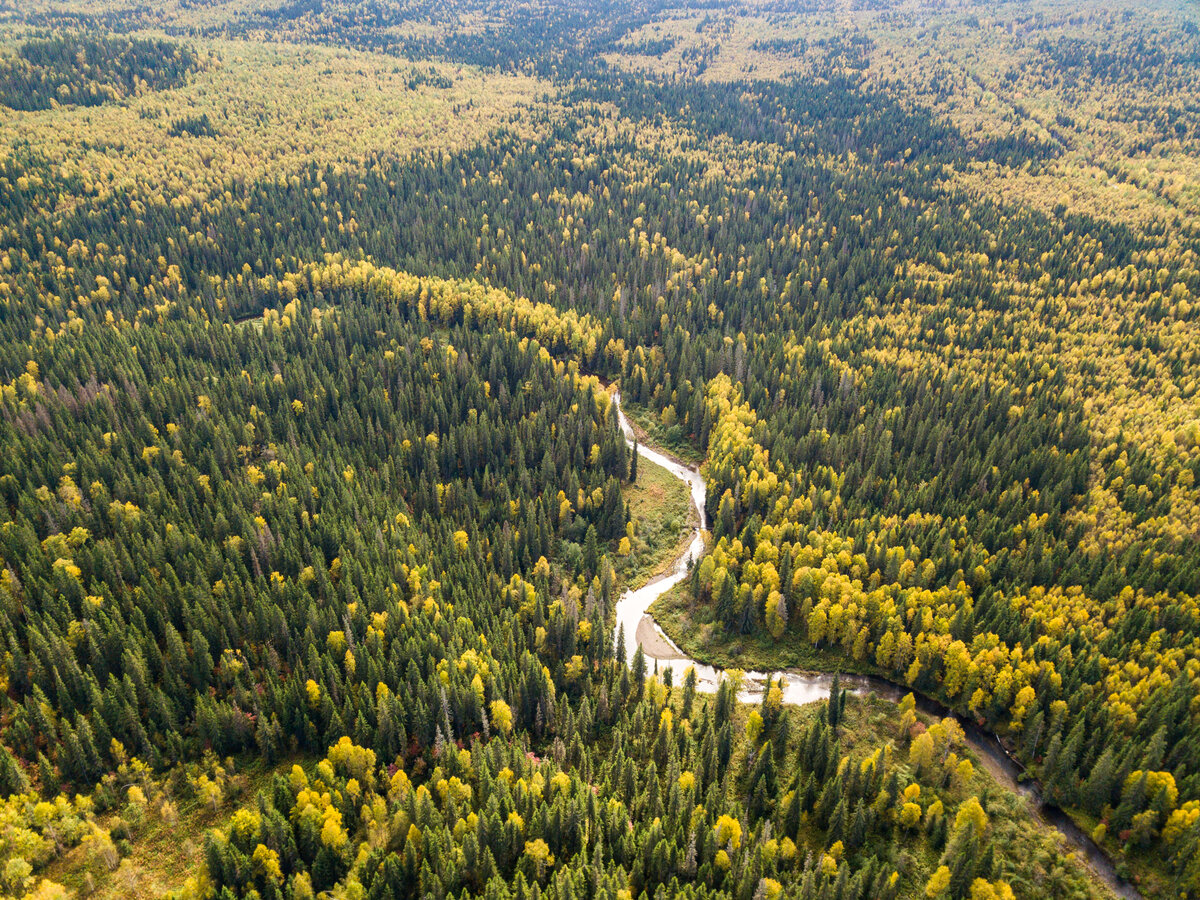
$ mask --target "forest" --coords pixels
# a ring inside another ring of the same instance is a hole
[[[0,8],[0,898],[462,898],[804,900],[1200,898],[1200,191],[1200,20],[1176,2],[847,4],[775,0],[728,6],[679,0],[371,2],[43,0]],[[620,599],[673,571],[685,566],[640,622],[678,650],[671,667],[616,621]],[[639,445],[699,467],[703,509]],[[788,703],[789,686],[821,673],[816,702]]]

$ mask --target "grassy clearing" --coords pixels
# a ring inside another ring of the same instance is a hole
[[[849,672],[867,674],[879,674],[876,668],[839,655],[820,650],[799,640],[786,643],[776,642],[766,631],[748,635],[731,635],[719,624],[711,621],[712,609],[694,601],[686,582],[666,593],[652,604],[650,612],[670,638],[691,658],[725,669],[736,668],[758,671],[778,671],[793,669],[817,672]]]
[[[623,495],[629,506],[634,532],[628,557],[615,557],[617,572],[628,588],[638,588],[671,567],[690,541],[692,529],[696,522],[696,514],[690,503],[686,485],[666,470],[642,457],[638,458],[638,482],[624,486]]]
[[[91,857],[86,844],[75,847],[56,859],[41,875],[78,896],[89,896],[98,900],[129,898],[133,900],[151,900],[181,887],[187,878],[202,871],[205,834],[212,829],[225,827],[235,811],[252,803],[258,792],[267,786],[275,772],[288,770],[296,760],[290,759],[273,767],[258,760],[250,760],[227,783],[224,799],[214,808],[197,797],[172,796],[179,817],[173,822],[165,821],[152,802],[139,818],[128,806],[96,817],[96,824],[105,829],[119,828],[123,821],[129,830],[128,845],[118,844],[123,856],[117,868],[111,869]]]

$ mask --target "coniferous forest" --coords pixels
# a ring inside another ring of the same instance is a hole
[[[1200,899],[1200,15],[1178,0],[977,3],[655,0],[301,0],[36,0],[0,6],[0,899],[512,900],[959,900]]]

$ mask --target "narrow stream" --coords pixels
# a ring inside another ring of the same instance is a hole
[[[670,572],[620,596],[616,610],[616,634],[625,634],[627,664],[638,646],[642,647],[648,671],[673,670],[674,683],[680,684],[688,667],[695,669],[698,691],[715,694],[724,670],[688,658],[663,631],[647,610],[654,601],[688,577],[690,563],[700,559],[704,551],[706,485],[698,469],[687,466],[644,444],[637,444],[638,455],[662,467],[687,484],[698,521],[689,544]],[[997,782],[1027,798],[1031,808],[1044,822],[1058,830],[1073,851],[1085,858],[1091,870],[1115,895],[1126,900],[1142,900],[1136,888],[1118,875],[1111,862],[1095,842],[1062,811],[1044,800],[1035,782],[1019,780],[1023,768],[1007,751],[996,736],[979,729],[972,720],[965,719],[937,701],[914,692],[919,709],[929,714],[955,718],[963,728],[966,739],[981,763]],[[783,697],[785,703],[801,705],[827,699],[834,675],[788,670],[771,675],[784,677]],[[840,684],[858,694],[872,694],[898,702],[910,690],[880,677],[842,674]],[[768,673],[745,671],[738,699],[747,703],[760,703]],[[627,444],[634,446],[634,431],[620,404],[620,392],[612,396]]]

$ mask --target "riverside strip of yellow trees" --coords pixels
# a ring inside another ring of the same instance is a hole
[[[1044,750],[1040,769],[1052,799],[1114,819],[1139,845],[1157,844],[1167,856],[1190,853],[1187,833],[1200,807],[1195,799],[1180,805],[1174,773],[1136,769],[1139,759],[1162,760],[1162,746],[1124,755],[1123,772],[1114,750],[1082,781],[1074,770],[1082,741],[1082,714],[1116,746],[1133,736],[1139,721],[1156,719],[1166,696],[1192,698],[1183,716],[1200,719],[1200,641],[1157,632],[1145,648],[1139,641],[1113,657],[1098,648],[1119,648],[1119,629],[1129,616],[1144,615],[1155,621],[1196,621],[1200,607],[1193,597],[1163,594],[1148,595],[1128,587],[1109,603],[1094,602],[1079,589],[1034,589],[990,598],[992,604],[1007,604],[1031,640],[1011,644],[993,632],[977,629],[964,639],[962,623],[975,612],[976,592],[964,581],[938,585],[925,561],[901,547],[880,548],[885,568],[876,568],[841,535],[811,528],[813,513],[837,500],[836,493],[797,492],[797,482],[754,439],[757,418],[730,378],[721,375],[707,384],[706,403],[712,423],[706,467],[713,493],[714,546],[693,574],[693,588],[733,633],[765,630],[776,640],[801,639],[816,648],[833,650],[888,677],[931,693],[1004,734],[1031,756]],[[1088,667],[1086,680],[1064,687],[1062,668]]]

